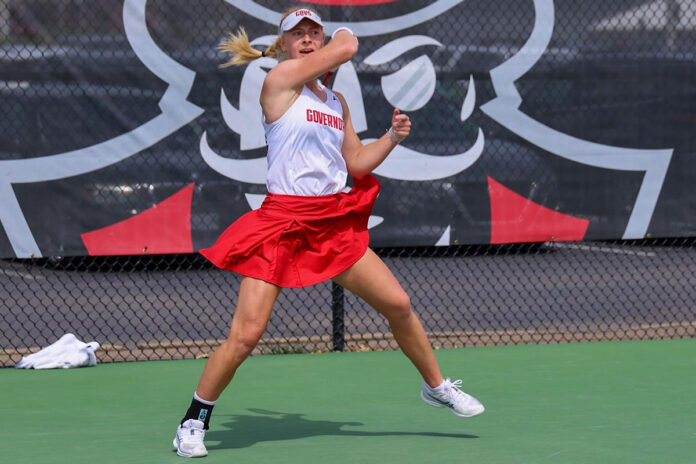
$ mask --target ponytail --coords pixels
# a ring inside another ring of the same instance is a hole
[[[223,68],[235,65],[243,65],[262,57],[268,57],[280,59],[284,58],[285,54],[280,46],[278,39],[270,46],[263,51],[259,51],[251,46],[246,32],[241,26],[236,34],[230,33],[227,38],[218,45],[218,51],[231,54],[231,58],[219,66]]]

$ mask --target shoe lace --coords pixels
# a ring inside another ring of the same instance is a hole
[[[462,380],[458,379],[452,382],[449,378],[445,379],[445,384],[449,393],[450,401],[455,402],[459,400],[467,400],[470,396],[462,391],[461,392]]]
[[[190,444],[191,443],[201,443],[204,439],[205,433],[205,429],[200,429],[193,427],[188,427],[182,435],[182,439],[186,442]]]

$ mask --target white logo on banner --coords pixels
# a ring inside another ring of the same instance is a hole
[[[652,216],[663,184],[672,155],[673,149],[645,150],[610,146],[579,139],[555,130],[538,122],[518,109],[522,101],[514,82],[528,72],[541,57],[550,42],[555,22],[553,0],[534,0],[535,12],[535,21],[532,34],[517,54],[491,71],[490,74],[497,97],[480,108],[483,112],[511,131],[539,147],[551,153],[576,162],[595,167],[628,171],[641,171],[645,174],[623,236],[624,239],[644,238]]]
[[[205,110],[187,101],[196,73],[176,62],[158,48],[148,31],[145,17],[147,0],[125,0],[123,11],[124,28],[130,45],[142,63],[169,86],[159,102],[161,114],[133,130],[101,143],[69,152],[29,159],[0,161],[0,220],[17,257],[41,257],[41,252],[23,214],[11,184],[47,181],[75,176],[100,169],[123,160],[157,143],[200,116]]]
[[[83,174],[121,161],[163,140],[202,114],[205,110],[187,101],[196,73],[176,62],[158,48],[149,33],[145,17],[146,0],[124,0],[123,17],[126,36],[133,50],[145,66],[169,86],[159,102],[161,114],[133,130],[98,144],[69,152],[29,159],[0,161],[0,220],[17,257],[42,256],[12,188],[13,184],[54,180]],[[535,65],[549,45],[555,22],[553,0],[534,0],[535,22],[530,38],[516,54],[490,72],[496,98],[481,106],[482,111],[507,129],[546,151],[575,162],[602,168],[645,173],[623,237],[627,239],[644,237],[653,214],[672,154],[672,149],[646,150],[608,146],[576,138],[553,129],[531,118],[519,109],[522,100],[514,83]],[[470,167],[482,155],[485,143],[483,131],[479,129],[476,141],[466,152],[450,155],[419,152],[408,147],[408,140],[398,147],[374,172],[384,177],[412,181],[428,181],[452,176]],[[221,90],[220,107],[226,125],[240,136],[240,150],[263,148],[265,141],[258,100],[266,70],[276,64],[272,58],[261,58],[246,67],[241,83],[238,108],[234,107]],[[381,77],[381,88],[386,100],[396,107],[413,112],[425,107],[433,95],[437,79],[434,66],[425,52],[391,74]],[[436,0],[426,7],[397,17],[372,21],[345,23],[325,22],[327,35],[340,26],[348,26],[359,36],[374,36],[397,32],[428,21],[448,11],[464,0]],[[226,158],[214,152],[208,144],[207,134],[203,133],[199,146],[201,156],[212,169],[234,180],[255,184],[265,184],[266,157],[243,160]],[[368,127],[358,73],[352,63],[345,63],[336,74],[333,87],[345,96],[351,111],[356,132],[364,132]],[[366,57],[360,66],[381,66],[416,48],[426,51],[444,46],[433,38],[420,35],[409,35],[391,41]],[[225,0],[241,11],[274,26],[279,23],[281,14],[249,0]],[[467,120],[475,108],[476,94],[474,78],[470,77],[460,113],[461,122]],[[269,45],[276,36],[262,36],[253,41],[253,45]],[[259,205],[259,196],[248,194],[247,200],[252,208]],[[436,245],[449,245],[448,226]],[[370,227],[380,224],[381,218],[372,217]]]

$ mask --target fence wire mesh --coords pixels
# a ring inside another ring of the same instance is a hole
[[[358,31],[372,23],[380,30],[362,30],[360,50],[349,70],[335,77],[334,85],[359,84],[359,97],[351,99],[351,112],[363,140],[382,136],[394,105],[407,109],[414,123],[408,155],[465,156],[480,146],[483,154],[464,168],[436,173],[385,166],[370,242],[400,280],[435,347],[694,337],[696,330],[695,196],[691,188],[696,177],[694,115],[696,56],[696,3],[687,0],[529,1],[443,2],[414,0],[310,2],[328,24],[350,23]],[[242,25],[260,45],[278,29],[268,18],[296,2],[212,0],[0,0],[0,97],[4,114],[0,137],[0,365],[9,366],[68,332],[100,343],[100,362],[204,357],[225,338],[235,307],[239,276],[214,269],[194,251],[210,245],[226,226],[251,208],[265,192],[265,186],[250,177],[238,179],[212,168],[203,153],[251,162],[266,155],[263,145],[255,144],[251,120],[229,116],[243,111],[246,69],[220,70],[216,43]],[[397,349],[385,319],[358,299],[329,282],[307,288],[283,291],[256,354]],[[581,234],[511,234],[504,217],[494,220],[491,191],[501,185],[532,203],[587,223]],[[152,242],[143,238],[99,241],[98,231],[139,216],[189,188],[192,197],[185,237]],[[655,174],[631,165],[603,166],[573,161],[575,141],[586,140],[610,154],[615,146],[655,150],[653,161],[668,158],[662,185],[645,185]],[[485,104],[517,91],[520,111],[562,136],[558,146],[531,139]],[[539,59],[523,78],[502,89],[492,72],[512,60],[520,69],[531,55]],[[545,30],[551,35],[543,50],[534,49]]]
[[[633,242],[586,242],[432,248],[378,249],[408,294],[435,348],[514,344],[685,338],[696,336],[696,251],[693,240],[674,239]],[[215,269],[195,254],[141,257],[75,258],[28,260],[3,260],[0,270],[2,285],[0,302],[0,357],[3,365],[12,365],[25,355],[53,342],[64,333],[74,333],[81,339],[100,342],[99,360],[103,362],[151,359],[176,359],[206,356],[225,339],[236,302],[239,276]],[[326,283],[303,289],[283,291],[256,354],[398,349],[384,318],[352,294]]]

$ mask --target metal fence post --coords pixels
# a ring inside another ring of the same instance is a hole
[[[332,300],[331,304],[332,310],[332,328],[333,352],[339,352],[344,350],[345,343],[344,334],[345,336],[344,313],[344,288],[334,282],[332,282]]]

